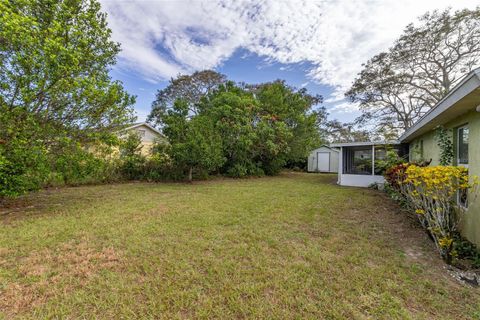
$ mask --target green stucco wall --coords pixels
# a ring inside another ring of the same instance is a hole
[[[470,176],[476,176],[480,177],[480,113],[472,111],[464,115],[444,124],[445,128],[450,129],[455,129],[461,126],[468,124],[469,130],[469,172]],[[471,195],[469,199],[469,207],[465,214],[461,217],[461,230],[463,235],[468,239],[480,247],[480,195],[475,198]],[[439,165],[439,159],[440,149],[435,138],[435,132],[431,131],[421,136],[410,143],[410,160],[420,160],[419,147],[423,139],[423,159],[427,160],[432,159],[431,165]],[[452,138],[456,149],[456,130],[452,130]],[[455,158],[454,164],[457,163]]]

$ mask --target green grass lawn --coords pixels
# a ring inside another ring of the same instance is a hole
[[[137,183],[46,190],[26,197],[4,209],[0,223],[0,314],[5,318],[152,318],[282,319],[403,318],[426,319],[467,319],[480,317],[480,297],[478,290],[460,285],[450,278],[426,236],[384,195],[376,190],[337,187],[334,175],[286,173],[278,177],[241,180],[219,180],[190,184],[159,184]]]

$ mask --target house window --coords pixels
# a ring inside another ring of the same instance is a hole
[[[457,129],[457,134],[458,138],[457,145],[457,164],[459,165],[468,167],[468,154],[469,134],[469,130],[468,126],[462,126]]]
[[[468,126],[462,126],[457,129],[457,164],[460,166],[468,167],[469,161],[469,149],[468,151],[469,143],[469,130]],[[458,205],[464,208],[468,208],[468,189],[463,189],[458,191],[457,196],[457,201]]]
[[[138,130],[138,133],[140,137],[145,137],[146,131],[147,130]]]

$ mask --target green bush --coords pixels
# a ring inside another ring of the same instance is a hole
[[[480,268],[480,252],[476,246],[472,243],[464,238],[458,233],[454,234],[453,249],[456,254],[458,258],[470,260],[472,263],[472,267],[476,268]]]
[[[248,163],[237,163],[233,164],[233,166],[229,168],[227,172],[227,176],[238,178],[241,178],[249,176],[262,176],[266,175],[262,168],[254,163],[250,162],[246,162]]]
[[[61,154],[54,157],[52,170],[53,176],[57,181],[67,185],[73,185],[110,182],[118,180],[120,178],[117,172],[117,163],[112,160],[108,160],[100,155],[97,155],[87,150],[78,144],[71,143],[73,144],[66,146]]]
[[[35,138],[35,133],[38,128],[31,118],[26,115],[21,114],[17,118],[17,114],[11,114],[3,113],[0,108],[0,197],[8,197],[17,196],[26,192],[40,188],[50,173],[47,153],[47,149],[42,145],[42,141]]]

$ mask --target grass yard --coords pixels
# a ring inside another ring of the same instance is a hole
[[[159,184],[137,183],[46,190],[26,197],[2,210],[0,222],[0,318],[86,318],[245,319],[322,319],[363,318],[386,319],[463,319],[480,318],[480,296],[478,290],[460,285],[449,277],[427,237],[407,219],[387,197],[377,191],[336,186],[334,175],[286,173],[278,177],[242,180],[220,180],[187,184]]]

